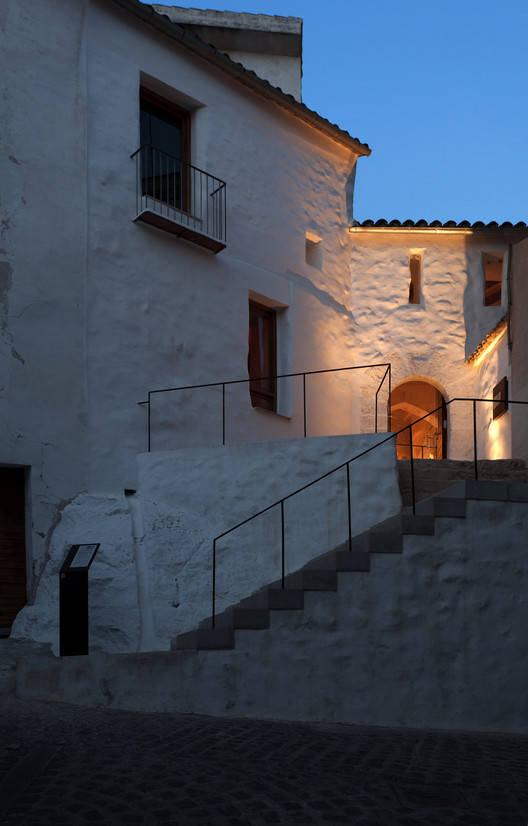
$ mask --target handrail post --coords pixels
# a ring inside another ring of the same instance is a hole
[[[411,478],[412,502],[412,508],[413,516],[416,512],[415,484],[414,473],[413,450],[412,437],[412,423],[409,427],[409,434],[410,456]]]
[[[215,591],[216,569],[216,539],[213,540],[213,549],[212,572],[212,629],[216,628],[215,627]]]
[[[477,452],[477,440],[476,417],[476,401],[477,400],[473,399],[473,430],[474,452],[474,474],[475,480],[478,480],[478,475]]]
[[[388,420],[388,427],[387,432],[391,432],[392,421],[391,414],[391,363],[389,363],[389,383],[388,406],[388,414],[387,412]]]
[[[307,434],[306,415],[306,373],[303,373],[303,409],[304,431],[304,437],[305,439]]]
[[[281,553],[281,577],[282,589],[286,588],[285,587],[285,547],[284,524],[284,500],[281,500],[281,542],[282,546]]]
[[[147,408],[148,406],[147,417],[148,439],[148,452],[151,452],[151,393],[149,390],[148,395],[148,401]]]
[[[352,542],[351,519],[351,511],[350,488],[350,462],[347,462],[346,466],[347,476],[347,494],[348,516],[348,537],[349,551],[352,551]]]
[[[223,437],[223,441],[222,443],[224,447],[226,443],[226,431],[225,408],[225,383],[222,383],[222,421]]]

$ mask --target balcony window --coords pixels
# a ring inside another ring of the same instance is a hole
[[[188,113],[156,95],[143,89],[140,99],[140,143],[145,149],[142,156],[141,173],[141,195],[157,200],[178,210],[185,210],[184,185],[185,176],[183,170],[189,166],[189,120]]]
[[[226,247],[226,185],[224,181],[191,165],[189,152],[190,142],[190,122],[189,113],[148,90],[142,89],[140,97],[140,134],[141,146],[132,156],[136,162],[136,221],[150,224],[199,245],[216,253]]]

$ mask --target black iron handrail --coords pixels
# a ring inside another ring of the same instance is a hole
[[[308,483],[218,535],[213,540],[212,581],[212,628],[215,628],[216,568],[216,545],[217,541],[258,517],[276,507],[280,506],[281,512],[281,588],[285,588],[285,543],[284,520],[284,503],[293,497],[342,469],[346,467],[347,481],[348,547],[352,549],[350,487],[350,464],[381,446],[405,431],[409,431],[411,482],[412,504],[412,513],[416,514],[416,500],[414,470],[414,461],[412,455],[412,427],[444,407],[441,405],[398,431],[392,433],[381,441]],[[473,408],[473,434],[474,478],[478,481],[477,448],[476,408],[477,403],[497,403],[497,399],[484,399],[456,397],[445,403],[446,407],[456,402],[472,402]],[[508,404],[528,405],[528,401],[516,401],[508,399]]]
[[[390,400],[391,390],[391,363],[382,363],[378,364],[362,365],[331,369],[301,372],[264,377],[258,377],[259,382],[286,378],[303,377],[303,436],[307,437],[306,394],[306,376],[354,370],[385,367],[386,368],[375,395],[375,432],[378,433],[378,395],[388,374],[388,396]],[[171,387],[148,391],[148,399],[137,403],[141,405],[147,405],[148,453],[151,451],[151,397],[156,394],[178,391],[202,389],[216,387],[222,387],[222,444],[226,445],[226,405],[225,388],[230,385],[251,383],[256,381],[255,377],[244,379],[187,386]],[[390,404],[388,408],[387,430],[390,430]]]

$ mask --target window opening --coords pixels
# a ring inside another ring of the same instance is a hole
[[[483,257],[484,273],[484,306],[501,306],[501,301],[503,259],[502,255],[493,255],[485,252]]]
[[[318,269],[322,269],[322,239],[313,233],[306,232],[305,251],[305,259],[307,264]]]
[[[248,371],[250,379],[250,396],[252,406],[273,412],[277,411],[277,382],[275,377],[277,373],[276,356],[276,312],[272,309],[249,300],[249,330]]]
[[[409,260],[410,277],[409,288],[409,304],[421,304],[421,281],[422,259],[421,254],[417,253],[411,253]]]
[[[188,113],[149,90],[140,89],[140,142],[142,149],[142,195],[153,198],[180,210],[186,210],[189,190],[189,169],[187,165],[189,161],[189,120]]]
[[[508,409],[508,381],[507,377],[503,377],[493,389],[493,420],[500,418]]]

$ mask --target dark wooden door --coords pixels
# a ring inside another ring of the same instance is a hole
[[[25,527],[24,470],[20,468],[0,468],[0,629],[9,629],[19,611],[26,603],[26,572]]]

